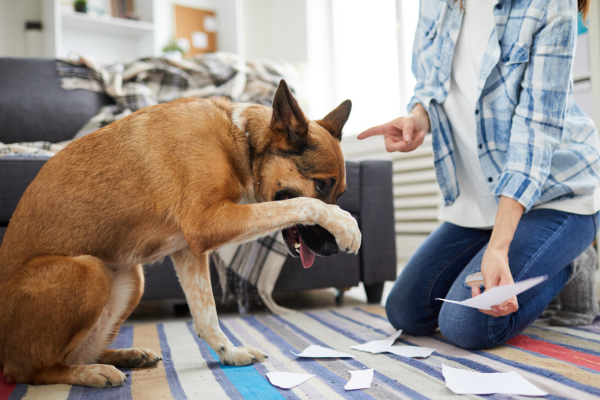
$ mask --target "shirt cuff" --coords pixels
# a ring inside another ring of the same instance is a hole
[[[494,195],[507,197],[517,201],[525,208],[525,212],[529,211],[533,205],[541,195],[540,185],[536,182],[530,179],[522,173],[514,172],[504,172],[501,176],[498,184],[493,193]]]
[[[428,104],[426,104],[421,100],[415,96],[413,96],[410,101],[407,107],[407,111],[409,115],[417,104],[421,104],[424,107],[428,114],[429,114],[429,108]]]

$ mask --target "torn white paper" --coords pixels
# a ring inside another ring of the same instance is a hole
[[[469,307],[485,310],[491,310],[491,306],[500,305],[510,298],[519,294],[548,279],[548,276],[540,276],[512,284],[493,287],[480,295],[463,301],[456,301],[438,298],[435,300],[440,300]]]
[[[430,356],[436,349],[423,347],[413,346],[392,346],[386,351],[393,354],[405,357],[413,358],[418,357],[425,358]]]
[[[386,339],[373,341],[359,345],[351,346],[352,349],[368,352],[375,354],[387,352],[406,357],[428,357],[436,349],[414,346],[393,346],[394,343],[401,334],[403,330],[400,330],[395,333]]]
[[[374,369],[365,369],[367,370],[353,371],[349,371],[351,375],[351,379],[348,381],[344,387],[345,390],[349,390],[370,389],[374,374]]]
[[[299,357],[312,358],[355,358],[354,356],[346,353],[340,352],[339,351],[315,345],[311,345],[304,350],[304,351],[299,354],[293,353]]]
[[[285,389],[289,389],[294,387],[306,381],[314,376],[309,374],[303,374],[287,372],[268,372],[266,375],[272,385]]]
[[[401,334],[403,330],[398,330],[397,332],[385,339],[381,340],[377,340],[369,342],[359,345],[351,346],[352,349],[368,352],[375,354],[385,352],[393,345],[396,340]]]
[[[478,395],[495,394],[508,394],[530,396],[544,396],[548,394],[535,386],[526,380],[516,372],[512,371],[507,373],[480,373],[453,368],[442,364],[442,373],[445,379],[446,385],[451,391],[457,394],[474,394]]]

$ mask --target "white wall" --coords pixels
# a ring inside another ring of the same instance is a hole
[[[246,1],[242,0],[217,0],[217,5],[216,9],[218,25],[218,34],[217,38],[219,50],[238,54],[242,57],[245,57],[244,38],[245,32],[244,23],[245,25],[244,12],[247,8]]]
[[[257,58],[262,59],[282,59],[294,64],[307,62],[307,0],[244,0],[244,45],[247,59]]]
[[[308,104],[305,111],[310,119],[321,119],[336,106],[335,101],[336,84],[335,75],[334,45],[333,34],[333,11],[332,0],[307,0],[307,26],[311,28],[307,32],[307,64],[304,75],[305,98]]]
[[[27,56],[26,40],[25,33],[25,21],[31,20],[38,21],[42,21],[41,0],[0,0],[0,56],[17,57],[23,57]]]

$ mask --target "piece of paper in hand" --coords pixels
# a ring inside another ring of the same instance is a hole
[[[292,353],[299,357],[312,358],[355,358],[355,356],[335,350],[315,345],[311,345],[302,352],[300,354]]]
[[[456,301],[438,298],[435,300],[440,300],[473,308],[485,310],[491,310],[491,306],[500,305],[510,298],[519,294],[535,286],[549,278],[546,276],[541,276],[512,284],[493,287],[480,295],[463,301]]]
[[[388,338],[380,340],[373,341],[359,345],[351,346],[352,349],[368,352],[376,354],[387,352],[401,356],[408,357],[428,357],[436,349],[414,346],[393,346],[394,343],[401,334],[403,330],[399,330]]]
[[[497,394],[506,394],[530,396],[544,396],[548,394],[535,386],[521,376],[516,372],[512,371],[507,373],[480,373],[453,368],[442,364],[442,373],[445,379],[446,387],[456,394],[474,394],[478,395]]]
[[[266,375],[272,385],[285,389],[289,389],[294,387],[306,381],[314,376],[309,374],[303,374],[287,372],[268,372]]]
[[[351,379],[348,381],[344,387],[345,390],[349,390],[370,389],[374,374],[374,369],[365,369],[367,370],[353,371],[349,371],[351,375]]]

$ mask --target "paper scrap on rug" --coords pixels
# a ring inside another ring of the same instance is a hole
[[[374,369],[365,369],[367,370],[353,371],[349,371],[351,375],[351,379],[348,381],[344,387],[344,389],[348,391],[351,390],[370,389],[373,379],[374,373]]]
[[[425,358],[431,355],[435,349],[425,347],[413,346],[393,346],[394,343],[401,334],[403,330],[398,330],[397,332],[385,339],[372,341],[359,345],[351,346],[352,349],[363,351],[375,354],[388,352],[394,354],[405,357],[418,357]]]
[[[456,394],[472,394],[476,395],[505,394],[531,396],[544,396],[549,394],[538,388],[517,373],[513,371],[505,373],[482,373],[469,371],[450,367],[442,363],[442,373],[445,379],[446,387]]]
[[[355,356],[335,350],[315,345],[311,345],[302,352],[300,354],[292,353],[299,357],[310,358],[355,358]]]
[[[287,372],[269,372],[266,374],[271,384],[280,388],[285,389],[290,389],[300,384],[315,376],[310,374],[303,374]]]

